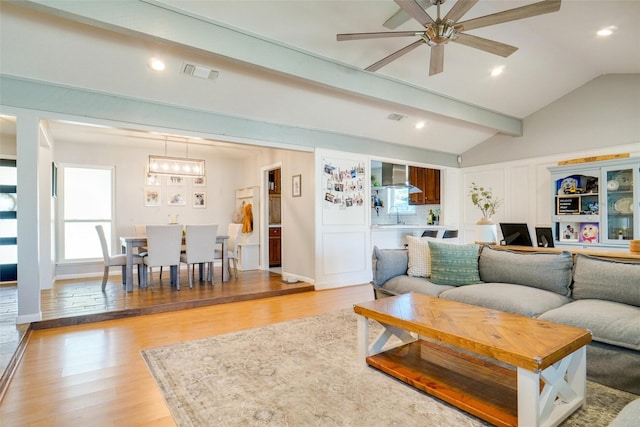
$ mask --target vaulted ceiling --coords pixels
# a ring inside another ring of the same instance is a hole
[[[519,49],[507,59],[456,43],[445,45],[444,72],[429,77],[429,46],[421,46],[374,73],[362,69],[416,40],[412,37],[336,42],[337,33],[390,31],[382,24],[400,10],[393,0],[271,0],[247,1],[152,0],[117,2],[61,2],[43,1],[2,2],[0,73],[49,82],[265,122],[324,131],[455,154],[462,153],[497,133],[519,135],[522,119],[600,75],[611,73],[640,73],[640,2],[624,0],[594,1],[564,0],[558,12],[472,30],[468,33],[515,46]],[[481,0],[464,15],[466,20],[533,3],[528,1]],[[217,79],[191,78],[182,73],[186,62],[218,71]],[[167,66],[163,72],[154,72],[146,65],[152,56],[163,60]],[[394,30],[414,31],[423,28],[414,20],[408,19]],[[602,38],[595,33],[606,26],[614,31],[610,37]],[[73,138],[73,128],[58,125],[57,132],[69,132],[68,138]],[[493,68],[502,66],[504,72],[495,78],[489,74]],[[442,7],[443,16],[456,0],[449,0]],[[393,113],[402,117],[399,121],[388,119]],[[435,6],[426,9],[435,18]],[[418,122],[425,122],[423,129],[415,129]]]

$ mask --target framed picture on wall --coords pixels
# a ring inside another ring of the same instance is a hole
[[[155,206],[160,206],[161,199],[160,196],[160,191],[159,189],[151,188],[145,188],[144,193],[144,206],[150,207]]]
[[[193,177],[192,185],[195,187],[205,187],[206,185],[206,177],[195,177],[194,179]]]
[[[294,175],[292,178],[292,197],[300,197],[301,195],[301,175]]]
[[[193,191],[192,206],[194,208],[206,208],[206,192],[199,191],[195,191],[194,193]]]
[[[161,184],[161,176],[157,174],[151,173],[149,173],[148,167],[145,167],[144,174],[144,185],[147,186],[160,186]]]
[[[171,176],[167,176],[167,185],[170,186],[181,186],[185,184],[184,177],[180,176],[169,175]]]
[[[168,192],[167,195],[167,204],[170,206],[185,206],[186,204],[186,200],[185,193],[180,191],[175,191],[177,192]]]

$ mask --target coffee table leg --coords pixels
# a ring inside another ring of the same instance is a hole
[[[361,315],[357,315],[358,335],[358,359],[367,366],[366,360],[365,360],[368,355],[368,346],[369,348],[368,339],[369,332],[368,319]]]
[[[368,318],[361,315],[357,315],[358,319],[358,355],[359,359],[364,361],[367,357],[390,349],[396,347],[404,345],[417,340],[417,336],[411,334],[403,329],[381,323],[385,329],[369,345],[369,329]],[[397,344],[390,346],[386,345],[388,341],[392,336],[396,336],[400,340]]]
[[[521,368],[517,368],[518,394],[518,423],[520,427],[556,426],[581,406],[586,404],[586,347],[582,347],[553,365],[538,373]],[[542,392],[540,392],[540,378],[545,382]]]

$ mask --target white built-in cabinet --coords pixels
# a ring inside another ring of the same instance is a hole
[[[624,249],[629,247],[629,240],[640,238],[640,157],[623,159],[550,167],[553,198],[552,228],[555,246],[603,247]]]

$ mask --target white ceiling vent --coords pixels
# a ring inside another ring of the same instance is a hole
[[[393,113],[386,117],[390,120],[396,121],[400,121],[406,118],[407,116],[401,114]]]
[[[200,65],[188,63],[184,63],[182,70],[182,73],[187,75],[204,79],[213,80],[217,79],[219,75],[219,72],[210,68]]]

